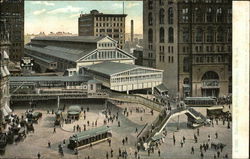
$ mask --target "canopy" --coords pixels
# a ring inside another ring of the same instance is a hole
[[[72,105],[74,106],[70,106],[68,109],[68,113],[71,112],[76,112],[80,113],[81,111],[81,107],[77,105]]]

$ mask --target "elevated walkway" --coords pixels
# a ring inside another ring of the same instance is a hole
[[[164,110],[162,110],[160,114],[157,118],[152,124],[152,125],[147,126],[147,128],[145,128],[145,130],[139,137],[140,144],[143,145],[144,149],[148,149],[151,143],[154,139],[155,137],[159,136],[170,120],[173,117],[184,114],[188,116],[193,118],[194,121],[200,121],[198,122],[202,125],[208,124],[207,121],[206,117],[192,108],[188,107],[181,107],[183,108],[178,108],[170,111]]]

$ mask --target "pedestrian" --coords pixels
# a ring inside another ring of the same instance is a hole
[[[122,142],[123,146],[125,144],[125,140],[123,138]]]
[[[208,134],[208,142],[210,142],[211,138],[210,134],[209,136]]]
[[[148,149],[148,156],[150,156],[150,149]]]
[[[136,150],[134,154],[135,156],[136,159],[138,154]]]
[[[49,140],[48,143],[48,148],[51,148],[51,144]]]
[[[160,148],[158,151],[158,155],[160,158],[161,151],[160,153]]]
[[[225,159],[228,159],[228,154],[225,154]]]
[[[119,147],[119,157],[121,157],[121,149]]]
[[[197,134],[199,137],[199,127],[197,130]]]
[[[111,159],[113,156],[113,150],[112,148],[110,154],[111,152]]]
[[[109,157],[108,152],[106,152],[106,159],[110,158]]]
[[[143,121],[142,116],[140,118],[141,121]]]
[[[120,121],[118,121],[118,127],[120,127]]]
[[[138,133],[138,129],[137,126],[135,132]]]
[[[181,147],[183,147],[183,140],[181,140]]]
[[[222,153],[223,150],[223,146],[224,145],[220,144],[220,149]]]
[[[203,159],[204,155],[202,151],[201,152],[201,159]]]
[[[214,159],[216,159],[217,158],[215,153],[214,155]]]
[[[37,155],[38,159],[40,159],[41,155],[39,151]]]
[[[176,140],[177,139],[173,138],[173,144],[175,145]]]
[[[191,154],[194,154],[194,147],[192,145],[191,150]]]
[[[128,137],[126,135],[125,140],[127,144],[128,142]]]
[[[183,135],[183,143],[185,143],[185,137]]]
[[[111,139],[108,139],[109,147],[111,146]]]
[[[216,140],[218,137],[218,133],[216,131],[215,136]]]
[[[200,151],[202,151],[202,147],[203,148],[201,144],[200,145]]]
[[[218,150],[217,152],[217,156],[219,159],[220,155],[220,152]]]
[[[54,129],[53,133],[56,133],[56,127],[54,127]]]

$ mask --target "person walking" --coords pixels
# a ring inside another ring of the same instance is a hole
[[[110,152],[111,154],[111,159],[113,156],[113,150],[112,148]]]
[[[218,133],[216,131],[215,136],[215,138],[218,139]]]
[[[39,151],[37,155],[38,159],[40,159],[41,155]]]
[[[199,128],[197,128],[197,134],[199,137]]]
[[[191,154],[194,154],[194,147],[192,145],[191,150]]]
[[[56,133],[56,127],[54,125],[54,129],[53,133]]]
[[[107,151],[106,154],[106,159],[109,159],[109,155]]]
[[[185,139],[186,139],[183,135],[183,143],[185,143]]]
[[[48,141],[48,148],[51,148],[51,143],[52,142]]]
[[[158,155],[160,158],[161,151],[160,153],[160,148],[158,151]]]
[[[181,140],[181,149],[183,146],[183,140]]]

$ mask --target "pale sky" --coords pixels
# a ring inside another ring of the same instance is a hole
[[[78,18],[81,13],[89,13],[91,10],[96,9],[103,13],[112,14],[122,14],[123,10],[123,1],[25,1],[25,34],[29,34],[43,32],[47,33],[54,32],[54,33],[59,31],[70,32],[74,34],[78,34]],[[134,34],[142,34],[143,30],[143,15],[142,17],[143,8],[142,1],[132,1],[126,2],[125,0],[124,4],[125,8],[124,12],[128,15],[126,18],[126,33],[130,33],[130,20],[133,19],[134,21]]]

